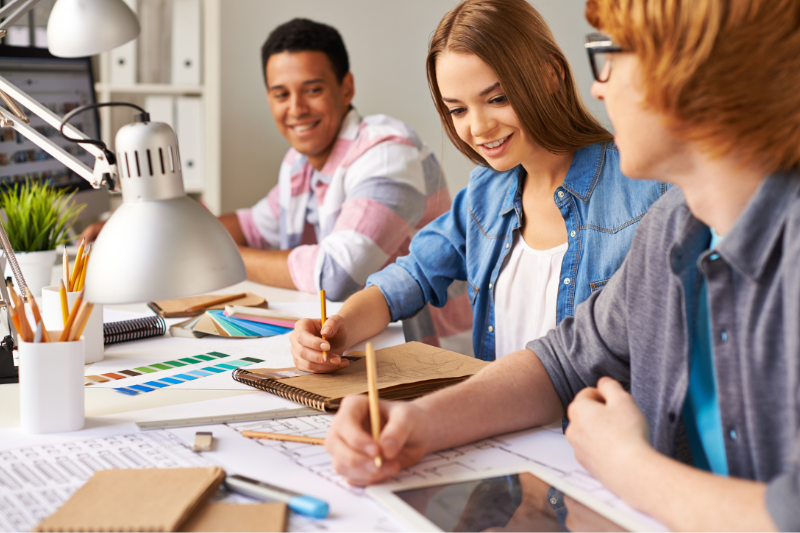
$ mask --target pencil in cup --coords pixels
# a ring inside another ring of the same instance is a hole
[[[78,339],[81,331],[85,338],[85,353],[86,363],[101,361],[104,357],[103,314],[103,306],[99,304],[91,304],[81,296],[81,292],[61,292],[61,283],[57,286],[44,287],[42,293],[41,310],[45,324],[53,329],[66,330],[65,342],[71,337]],[[60,341],[61,337],[57,338],[53,337],[51,332],[52,341]],[[82,313],[81,305],[86,303]],[[63,313],[66,307],[66,315]]]

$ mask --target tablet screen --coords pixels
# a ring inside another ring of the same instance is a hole
[[[471,481],[451,483],[395,492],[393,493],[444,531],[624,531],[621,527],[567,495],[560,492],[531,473],[516,474]]]

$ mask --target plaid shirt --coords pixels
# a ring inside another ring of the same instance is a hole
[[[345,117],[329,158],[321,171],[314,170],[306,157],[292,148],[288,151],[281,165],[278,184],[254,207],[237,211],[238,219],[250,247],[264,249],[292,249],[287,261],[293,281],[299,291],[316,292],[323,288],[331,300],[341,301],[363,287],[368,276],[408,253],[410,240],[418,230],[450,209],[451,197],[435,156],[410,127],[386,115],[374,115],[361,118],[353,108]],[[469,308],[466,292],[462,291],[464,296],[448,310],[431,310],[440,337],[472,329],[470,314],[453,310],[460,307]]]

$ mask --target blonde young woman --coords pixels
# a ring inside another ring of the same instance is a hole
[[[601,288],[623,262],[637,225],[649,207],[666,189],[658,182],[633,182],[620,174],[618,153],[611,136],[586,110],[579,97],[569,65],[539,13],[525,0],[466,0],[444,16],[431,41],[427,61],[428,83],[446,133],[463,154],[479,165],[471,174],[469,185],[457,195],[451,210],[421,230],[412,241],[409,254],[368,279],[367,288],[351,297],[338,314],[328,318],[321,333],[319,320],[298,321],[292,337],[292,354],[298,368],[316,372],[332,372],[348,365],[340,356],[344,349],[383,330],[389,322],[413,315],[429,302],[440,308],[447,302],[449,285],[455,280],[466,280],[473,313],[473,345],[476,358],[491,361],[522,348],[529,341],[543,335],[573,313],[576,305]],[[322,358],[322,349],[332,352],[327,364]]]
[[[383,431],[377,446],[368,432],[367,398],[346,397],[325,440],[337,471],[356,484],[374,483],[419,460],[424,454],[494,435],[548,423],[569,412],[567,435],[577,458],[595,478],[634,507],[665,523],[671,530],[800,531],[800,397],[800,92],[800,4],[794,0],[589,0],[587,14],[591,23],[608,35],[592,35],[587,45],[596,67],[592,93],[604,102],[616,131],[623,172],[635,179],[656,177],[675,185],[642,221],[625,263],[602,290],[577,308],[574,319],[562,322],[556,329],[463,383],[410,403],[382,402]],[[383,468],[376,469],[371,457],[383,453]]]

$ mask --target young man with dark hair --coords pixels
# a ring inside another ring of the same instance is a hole
[[[407,252],[412,233],[449,208],[450,198],[434,155],[408,126],[383,114],[361,118],[351,105],[354,94],[354,82],[344,44],[336,28],[305,19],[294,19],[273,30],[262,48],[262,63],[270,108],[279,131],[293,145],[282,162],[278,184],[255,206],[220,217],[240,247],[250,279],[269,285],[312,292],[324,289],[331,299],[342,300],[363,286],[368,276]]]
[[[219,217],[241,249],[249,279],[268,285],[308,292],[324,289],[329,299],[342,300],[363,287],[368,276],[407,253],[412,234],[450,208],[451,200],[440,166],[432,152],[408,125],[385,115],[360,116],[351,104],[354,96],[354,80],[344,43],[336,28],[298,17],[274,29],[261,49],[262,66],[268,101],[276,126],[291,145],[280,168],[278,184],[255,206]],[[439,314],[436,321],[452,334],[472,328],[465,284],[460,296],[442,310],[423,311],[421,315]],[[435,338],[432,320],[416,320],[416,338],[431,341]],[[86,231],[90,241],[97,235],[99,224]]]

